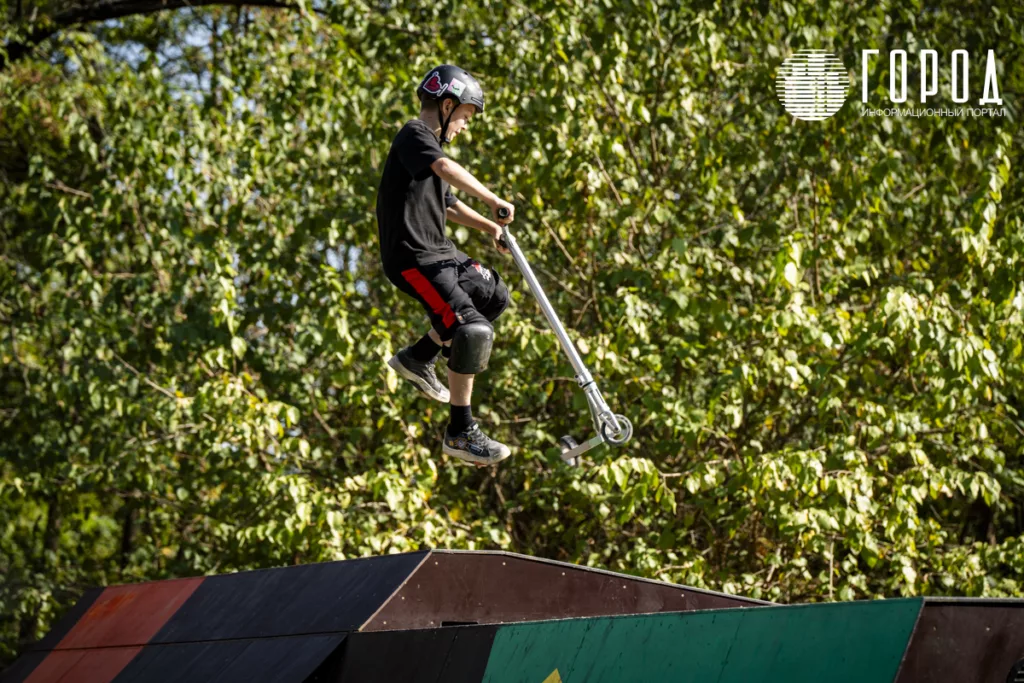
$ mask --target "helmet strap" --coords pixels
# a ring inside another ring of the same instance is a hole
[[[453,116],[455,109],[454,107],[450,113],[442,122],[443,112],[442,103],[444,98],[437,100],[438,108],[438,114],[439,120],[442,124],[440,138],[440,144],[444,146],[448,142],[446,133],[452,116]]]

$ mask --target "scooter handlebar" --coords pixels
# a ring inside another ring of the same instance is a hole
[[[507,208],[503,207],[499,207],[497,210],[498,217],[503,219],[509,217],[510,212]],[[498,242],[506,251],[509,247],[504,237],[498,238]]]

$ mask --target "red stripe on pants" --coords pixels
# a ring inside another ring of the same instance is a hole
[[[455,314],[448,303],[444,301],[440,295],[425,277],[415,267],[401,272],[404,278],[427,303],[435,314],[442,316],[442,322],[446,328],[451,326],[455,321]]]

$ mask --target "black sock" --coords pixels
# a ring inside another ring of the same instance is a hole
[[[455,436],[469,428],[474,422],[470,405],[462,406],[450,405],[450,422],[448,430],[450,436]]]
[[[415,361],[426,363],[433,359],[442,348],[432,340],[429,335],[424,336],[412,346],[409,349],[409,354]]]

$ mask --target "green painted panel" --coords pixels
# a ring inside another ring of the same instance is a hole
[[[889,683],[893,681],[923,602],[919,599],[771,607],[541,622],[500,627],[492,647],[483,683],[625,683],[647,681],[690,683],[822,683]]]

